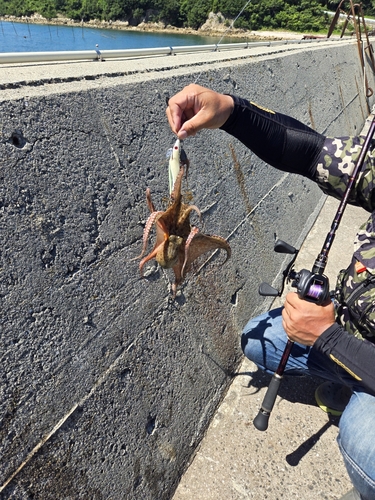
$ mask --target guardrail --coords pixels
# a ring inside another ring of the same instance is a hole
[[[97,48],[94,50],[70,51],[32,52],[24,52],[0,53],[0,64],[41,62],[74,61],[82,61],[86,60],[103,61],[109,59],[170,55],[186,53],[218,51],[227,50],[252,48],[262,46],[286,45],[337,40],[338,39],[318,38],[301,39],[294,40],[273,41],[255,42],[246,42],[219,44],[197,45],[133,49],[100,50]]]

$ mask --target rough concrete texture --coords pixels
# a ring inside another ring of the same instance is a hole
[[[194,80],[223,92],[236,93],[295,116],[322,132],[351,134],[360,129],[367,114],[356,45],[350,42],[331,43],[249,51],[243,56],[235,52],[107,63],[6,66],[0,75],[0,138],[1,310],[0,495],[7,499],[169,499],[226,391],[241,357],[237,337],[248,318],[271,304],[256,293],[260,281],[273,280],[283,266],[283,258],[272,253],[275,236],[297,245],[302,242],[322,204],[321,192],[309,181],[268,168],[236,141],[220,131],[204,131],[184,144],[191,163],[187,189],[203,214],[205,232],[226,236],[232,247],[232,259],[221,268],[222,255],[203,260],[187,278],[176,300],[171,302],[169,287],[171,275],[151,263],[140,280],[136,258],[141,249],[143,228],[148,214],[143,193],[150,187],[157,208],[165,206],[168,180],[164,154],[174,141],[165,118],[165,98]]]

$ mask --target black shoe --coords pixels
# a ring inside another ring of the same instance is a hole
[[[330,414],[335,416],[339,416],[342,414],[350,399],[353,392],[347,386],[337,383],[327,381],[318,386],[315,392],[315,398],[318,405],[322,410]]]

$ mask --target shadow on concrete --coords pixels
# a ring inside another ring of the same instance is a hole
[[[285,375],[278,393],[279,398],[284,399],[292,403],[298,403],[312,406],[316,406],[316,402],[314,396],[315,390],[324,380],[317,377],[302,376],[289,376]],[[297,466],[303,457],[307,455],[327,430],[332,426],[338,427],[340,418],[327,414],[327,421],[320,429],[299,445],[297,449],[290,453],[285,457],[287,463],[291,466]],[[246,386],[248,388],[255,388],[254,392],[250,393],[249,396],[254,395],[262,389],[268,387],[272,375],[268,374],[261,370],[253,372],[248,371],[235,373],[234,377],[243,376],[249,377],[250,379]]]
[[[338,427],[339,418],[331,416],[327,413],[328,420],[318,431],[311,436],[305,441],[295,450],[291,453],[286,456],[286,460],[288,464],[294,467],[298,465],[303,457],[307,455],[312,449],[327,430],[333,425]]]

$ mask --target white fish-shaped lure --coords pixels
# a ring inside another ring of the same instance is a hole
[[[177,139],[173,147],[167,151],[167,158],[169,158],[169,166],[168,170],[169,174],[169,191],[171,195],[175,182],[180,171],[181,165],[188,165],[188,162],[185,151],[182,148],[181,143],[179,139]]]

